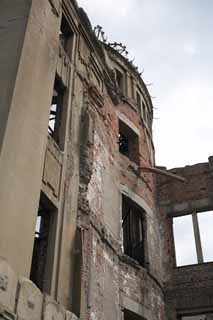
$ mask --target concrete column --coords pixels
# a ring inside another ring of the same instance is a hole
[[[197,256],[198,263],[202,263],[204,262],[203,259],[202,247],[201,243],[199,227],[197,214],[195,211],[192,215],[193,227],[195,240]]]
[[[16,79],[17,72],[21,54],[22,50],[28,17],[31,6],[31,1],[22,0],[18,1],[16,0],[12,2],[7,0],[2,0],[0,3],[0,70],[0,153],[1,151],[2,145],[7,121],[10,109],[11,102]]]
[[[1,206],[0,237],[0,256],[4,256],[15,271],[28,278],[30,270],[34,238],[34,234],[41,184],[44,156],[46,146],[49,114],[51,100],[56,67],[56,60],[58,53],[58,46],[60,19],[54,13],[49,1],[37,0],[1,0],[0,5],[0,43],[1,47],[0,58],[0,182],[0,202]]]

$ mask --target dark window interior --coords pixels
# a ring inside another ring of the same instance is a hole
[[[124,136],[126,135],[124,134],[121,132],[120,131],[119,138],[119,149],[120,153],[125,154],[123,155],[129,156],[129,141],[128,136]]]
[[[132,130],[124,123],[120,120],[119,121],[119,152],[126,156],[132,161],[139,163],[139,144],[138,135]]]
[[[116,78],[117,84],[119,88],[121,93],[124,93],[124,77],[122,73],[118,70],[116,68],[115,72],[116,74]]]
[[[124,320],[145,320],[144,318],[135,313],[125,309],[124,312]]]
[[[43,193],[41,193],[37,217],[35,233],[33,253],[32,260],[30,278],[36,285],[41,291],[49,293],[50,289],[51,274],[50,270],[52,266],[52,262],[53,254],[50,250],[54,248],[53,244],[54,240],[54,228],[55,208],[52,204],[46,197]]]
[[[58,77],[55,78],[53,93],[52,97],[50,113],[49,118],[49,122],[48,131],[57,144],[61,145],[60,140],[60,130],[62,122],[63,103],[64,93],[64,88],[62,83]]]
[[[60,31],[60,41],[62,46],[67,54],[70,56],[72,52],[73,38],[74,33],[73,32],[64,14],[62,14],[61,26]]]
[[[128,198],[122,195],[122,218],[123,240],[123,249],[125,254],[138,261],[142,265],[144,265],[144,224],[143,220],[144,216],[144,211],[138,205]]]

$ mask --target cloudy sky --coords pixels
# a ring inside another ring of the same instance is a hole
[[[207,161],[208,156],[213,154],[213,126],[212,122],[213,114],[213,45],[212,39],[213,21],[213,1],[209,0],[78,0],[79,4],[84,7],[90,18],[93,25],[101,24],[110,42],[123,42],[127,47],[131,57],[135,58],[135,64],[139,66],[140,71],[144,69],[143,77],[146,83],[154,83],[148,87],[151,93],[157,99],[153,99],[153,104],[155,108],[154,135],[157,164],[167,166],[168,168]]]
[[[156,163],[170,168],[207,161],[209,155],[213,155],[213,43],[212,39],[213,21],[213,0],[78,0],[79,5],[83,6],[90,18],[93,26],[98,24],[102,26],[110,42],[122,42],[127,46],[131,59],[135,58],[135,63],[142,72],[144,68],[143,78],[146,84],[153,83],[149,88],[151,94],[154,98],[153,103],[155,108],[154,137],[156,152]],[[191,216],[175,219],[174,227],[177,245],[177,259],[179,265],[195,263],[196,259]],[[213,214],[204,213],[199,215],[199,220],[205,261],[213,260],[213,243],[211,235],[213,228]]]

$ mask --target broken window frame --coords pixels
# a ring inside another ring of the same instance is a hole
[[[139,164],[139,137],[135,131],[130,128],[127,124],[120,119],[119,120],[119,137],[118,135],[119,141],[118,140],[119,148],[119,152],[123,155],[129,158],[129,159],[137,164]]]
[[[145,266],[145,211],[141,207],[129,198],[122,194],[122,236],[123,244],[122,248],[124,254],[137,261],[140,265]]]
[[[43,292],[50,294],[51,292],[51,287],[53,267],[55,244],[56,231],[57,217],[57,210],[56,208],[43,192],[41,192],[37,216],[35,232],[31,266],[30,276],[30,280],[34,282],[37,287]],[[38,226],[38,220],[40,221]],[[40,219],[37,218],[40,217]]]

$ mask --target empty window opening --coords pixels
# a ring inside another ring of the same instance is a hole
[[[144,239],[145,241],[144,232],[144,218],[145,214],[144,210],[140,208],[137,204],[128,198],[122,195],[122,220],[123,242],[123,252],[130,257],[138,261],[142,265],[144,265]]]
[[[45,292],[50,293],[51,283],[51,279],[53,259],[54,242],[55,230],[55,218],[56,212],[55,208],[52,204],[46,197],[43,193],[41,193],[36,224],[32,262],[30,275],[30,279],[34,282],[41,291]]]
[[[64,87],[62,83],[58,77],[55,78],[55,79],[51,104],[49,119],[48,131],[50,135],[55,141],[59,146],[62,146],[61,139],[62,116],[63,109],[63,105],[64,91],[65,91]]]
[[[73,42],[73,38],[74,34],[64,14],[62,14],[62,17],[60,31],[60,42],[63,48],[68,55],[69,56],[71,56],[72,52]]]
[[[213,245],[213,237],[212,233],[213,229],[213,211],[208,211],[206,212],[199,212],[198,214],[198,218],[199,228],[201,240],[202,250],[204,262],[208,262],[213,261],[213,249],[212,251]]]
[[[124,76],[119,70],[115,69],[116,80],[118,87],[119,88],[121,93],[124,93]]]
[[[138,135],[123,122],[120,119],[119,121],[119,152],[124,155],[126,156],[132,161],[139,163],[139,142]]]
[[[143,317],[137,314],[126,309],[124,311],[124,320],[145,320]]]
[[[192,219],[190,215],[179,217],[173,219],[174,240],[175,242],[176,264],[178,266],[180,266],[194,264],[197,262],[196,251],[194,239],[193,228]]]
[[[213,255],[212,250],[213,242],[213,238],[211,234],[213,229],[213,211],[206,212],[202,212],[190,214],[189,215],[173,218],[173,227],[175,247],[176,261],[176,265],[179,266],[187,265],[206,262],[213,261]]]

